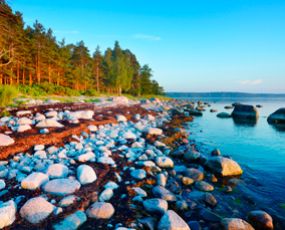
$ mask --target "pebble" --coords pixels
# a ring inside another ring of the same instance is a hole
[[[53,164],[48,167],[47,174],[48,174],[50,178],[64,178],[68,176],[69,171],[68,167],[62,164]]]
[[[8,146],[14,144],[15,142],[12,138],[7,135],[3,134],[0,134],[0,146]]]
[[[210,184],[204,181],[198,181],[195,183],[195,187],[200,190],[202,191],[209,192],[214,190],[214,186],[213,186]]]
[[[176,196],[171,192],[165,188],[161,186],[155,186],[154,188],[153,186],[152,192],[155,197],[168,201],[176,201]]]
[[[146,178],[146,171],[142,169],[136,169],[132,171],[131,170],[131,175],[134,179],[141,180],[145,178]]]
[[[148,199],[144,201],[143,200],[143,205],[146,211],[150,213],[157,213],[162,214],[166,212],[168,208],[168,204],[166,200],[154,198],[152,199]]]
[[[171,158],[164,156],[160,156],[162,157],[157,157],[156,160],[156,164],[161,168],[172,168],[174,167],[174,163]]]
[[[102,219],[110,219],[113,215],[115,211],[115,210],[112,204],[111,203],[101,202],[95,202],[87,209],[86,213],[89,218]]]

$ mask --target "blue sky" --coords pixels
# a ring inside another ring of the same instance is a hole
[[[76,42],[83,39],[92,53],[98,44],[103,50],[108,47],[113,46],[115,40],[119,41],[122,47],[131,49],[137,56],[141,64],[149,64],[153,70],[154,78],[163,85],[167,91],[229,91],[285,93],[285,0],[178,0],[174,1],[164,0],[84,0],[80,1],[70,0],[7,0],[13,9],[23,12],[25,22],[30,25],[37,19],[46,27],[51,27],[58,39],[65,38],[67,42]]]

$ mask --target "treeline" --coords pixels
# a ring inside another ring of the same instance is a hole
[[[13,12],[11,8],[4,0],[0,0],[0,85],[41,85],[46,84],[65,87],[82,91],[92,90],[101,93],[117,93],[115,94],[128,93],[134,95],[159,94],[163,94],[163,88],[154,80],[152,80],[152,71],[148,65],[141,66],[136,57],[130,50],[121,48],[118,42],[115,42],[114,49],[108,48],[103,54],[98,46],[92,56],[82,40],[76,44],[65,44],[65,40],[58,42],[51,29],[46,29],[42,24],[37,21],[32,26],[25,26],[21,12]]]

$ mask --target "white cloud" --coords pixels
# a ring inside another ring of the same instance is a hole
[[[263,80],[261,79],[255,79],[253,80],[243,80],[239,82],[240,84],[245,85],[259,85],[263,83]]]
[[[142,34],[134,34],[133,37],[135,39],[143,40],[152,41],[160,41],[161,39],[161,37],[159,36],[154,35]]]
[[[60,34],[79,34],[79,31],[75,30],[56,30],[53,32]]]

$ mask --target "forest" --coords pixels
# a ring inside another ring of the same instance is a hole
[[[99,47],[93,52],[89,51],[88,48],[83,41],[73,44],[66,44],[65,40],[58,41],[51,28],[46,29],[40,22],[36,21],[32,26],[25,25],[22,15],[19,11],[14,12],[5,0],[0,0],[0,85],[9,85],[16,86],[24,91],[28,91],[30,87],[36,87],[43,90],[48,89],[57,89],[52,91],[56,94],[70,94],[75,91],[92,95],[104,93],[109,94],[130,94],[135,96],[148,95],[158,95],[163,94],[163,89],[156,81],[152,79],[152,69],[147,65],[141,66],[135,54],[128,49],[122,49],[118,41],[116,41],[113,48],[108,48],[102,52]]]

